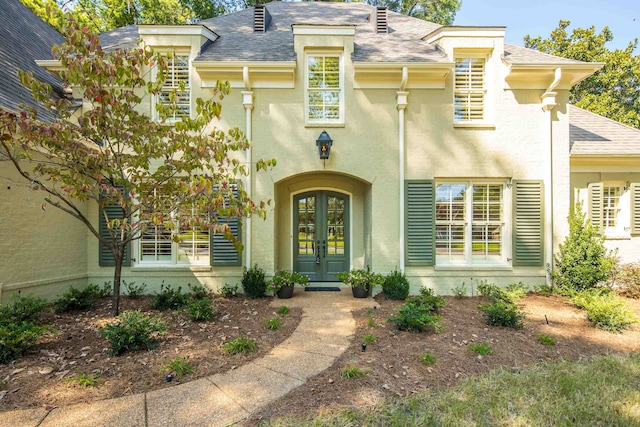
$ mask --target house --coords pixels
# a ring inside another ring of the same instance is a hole
[[[276,201],[266,220],[248,218],[233,229],[245,245],[242,254],[217,236],[196,233],[176,243],[163,229],[152,230],[132,245],[128,266],[123,269],[124,279],[153,285],[200,282],[215,289],[227,283],[238,283],[244,267],[257,264],[270,275],[278,269],[294,269],[321,283],[335,281],[336,272],[365,267],[384,273],[397,268],[407,273],[414,293],[423,285],[446,294],[455,286],[484,279],[503,285],[520,281],[530,286],[544,283],[553,254],[568,231],[566,219],[572,200],[587,200],[592,219],[602,225],[610,245],[619,247],[629,261],[639,258],[640,186],[640,132],[568,105],[569,88],[603,66],[552,56],[504,42],[505,27],[445,27],[360,3],[274,2],[185,26],[134,25],[102,34],[103,48],[134,47],[139,39],[156,50],[175,53],[168,82],[185,84],[175,119],[194,112],[195,99],[208,97],[217,80],[229,81],[234,92],[223,101],[223,126],[239,126],[253,143],[251,150],[239,154],[248,165],[261,158],[276,158],[279,166],[266,173],[252,174],[241,182],[254,199]],[[84,263],[84,280],[98,284],[112,279],[113,270],[94,237],[70,238]],[[15,258],[28,256],[27,249],[11,245]],[[142,107],[153,117],[155,100],[148,99]],[[88,205],[89,215],[100,221],[98,209]],[[6,290],[21,287],[12,281],[4,281]],[[44,274],[32,282],[45,285]],[[58,262],[52,253],[46,264]]]

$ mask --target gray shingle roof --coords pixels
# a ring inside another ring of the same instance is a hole
[[[585,64],[585,62],[560,57],[548,54],[531,49],[506,43],[504,44],[504,57],[507,62],[521,64],[521,63],[532,64]]]
[[[17,74],[19,70],[32,71],[37,78],[50,84],[54,90],[54,96],[62,96],[64,92],[61,81],[35,63],[35,59],[52,59],[51,50],[52,45],[61,43],[65,40],[57,31],[38,17],[18,0],[4,0],[0,10],[0,66],[3,70],[0,74],[0,107],[13,111],[19,111],[19,104],[26,104],[34,107],[38,113],[39,118],[50,121],[54,116],[39,104],[35,103],[29,90],[23,87]]]
[[[100,34],[100,42],[104,50],[112,50],[117,48],[124,49],[136,48],[139,37],[138,26],[134,24],[124,27],[119,28]]]
[[[620,123],[577,107],[570,105],[569,111],[571,155],[598,155],[602,156],[615,155],[640,155],[640,130]]]

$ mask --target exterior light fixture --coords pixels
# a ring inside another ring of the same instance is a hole
[[[322,131],[322,132],[316,141],[316,145],[317,145],[321,161],[328,159],[333,141],[329,135],[326,131]]]

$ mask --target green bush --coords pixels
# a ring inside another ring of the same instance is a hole
[[[266,325],[267,329],[273,330],[277,330],[280,329],[281,325],[281,321],[279,317],[274,317],[268,320],[267,319]]]
[[[72,286],[57,299],[55,300],[54,304],[58,312],[63,312],[75,310],[84,310],[91,309],[96,301],[110,294],[110,290],[107,289],[110,284],[106,283],[101,289],[99,286],[92,284],[81,290]]]
[[[635,263],[623,264],[617,269],[617,273],[615,277],[615,284],[624,295],[630,298],[639,299],[640,297],[640,261]]]
[[[612,292],[592,290],[588,291],[577,292],[571,297],[571,301],[579,308],[586,310],[588,318],[597,328],[609,331],[618,332],[628,328],[638,321],[624,301],[619,298]]]
[[[254,350],[258,347],[252,340],[241,337],[239,337],[223,344],[223,350],[224,350],[231,354],[245,354],[250,351]]]
[[[482,356],[489,355],[493,353],[493,349],[491,345],[485,342],[481,343],[473,343],[469,344],[469,350],[474,353],[478,354]]]
[[[560,245],[558,254],[554,256],[555,264],[555,269],[548,272],[554,284],[561,288],[576,290],[582,290],[595,288],[600,284],[607,281],[610,277],[615,265],[615,256],[604,247],[604,238],[586,217],[581,204],[572,205],[568,218],[570,232],[564,242]]]
[[[437,334],[444,329],[441,324],[441,317],[436,314],[433,305],[429,303],[425,303],[423,299],[413,299],[413,301],[409,301],[399,308],[396,316],[389,319],[389,321],[394,323],[397,329],[412,332],[422,332],[432,327]],[[423,301],[418,304],[417,301]]]
[[[127,282],[124,280],[122,280],[122,284],[126,291],[126,294],[129,298],[136,299],[140,297],[145,293],[147,286],[144,282],[140,285],[136,285],[135,282]]]
[[[397,270],[394,270],[385,276],[382,285],[383,292],[386,297],[392,300],[403,300],[407,298],[410,286],[405,274]]]
[[[12,296],[12,302],[6,305],[0,306],[0,324],[12,323],[25,321],[32,322],[37,321],[40,313],[50,305],[45,299],[29,295],[30,296],[21,296],[19,293]]]
[[[467,292],[466,285],[463,281],[462,284],[455,287],[451,289],[453,294],[455,297],[460,299],[466,296]]]
[[[215,317],[215,311],[213,303],[210,299],[192,299],[188,304],[187,309],[189,316],[191,320],[196,322],[207,321]]]
[[[189,290],[188,297],[198,300],[202,300],[207,299],[211,297],[211,292],[208,288],[201,284],[191,285],[190,283],[188,284]]]
[[[128,350],[151,349],[157,347],[157,339],[166,329],[166,325],[159,316],[147,316],[138,311],[124,311],[117,317],[117,321],[106,326],[100,329],[100,333],[108,340],[111,346],[112,354],[119,355]]]
[[[232,285],[225,283],[225,284],[220,290],[220,295],[225,298],[232,298],[230,297],[236,296],[238,289],[238,284]]]
[[[497,301],[492,304],[480,306],[486,317],[486,322],[488,325],[495,326],[509,327],[517,329],[523,329],[523,319],[525,318],[525,314],[519,311],[516,305],[514,304],[502,301]]]
[[[162,364],[162,373],[169,373],[173,372],[180,378],[187,374],[194,372],[194,368],[188,361],[188,357],[183,357],[179,356],[172,360],[164,361]]]
[[[188,304],[188,296],[182,293],[182,287],[173,288],[170,284],[165,286],[162,282],[160,293],[156,293],[151,299],[151,304],[152,308],[160,311],[171,310],[177,310]]]
[[[404,305],[419,307],[431,312],[436,312],[440,309],[445,306],[446,302],[442,297],[434,295],[422,295],[413,296],[409,297]]]
[[[23,354],[27,349],[35,344],[39,336],[45,332],[46,328],[27,321],[21,321],[13,323],[0,323],[0,364],[6,364]]]
[[[265,273],[263,269],[258,267],[257,264],[248,269],[244,268],[243,271],[243,275],[241,283],[245,294],[247,297],[252,299],[264,297],[267,286],[265,279]]]

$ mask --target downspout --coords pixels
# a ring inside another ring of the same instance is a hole
[[[253,98],[253,93],[249,78],[249,70],[247,66],[243,66],[243,79],[245,91],[241,91],[243,104],[245,111],[245,135],[250,144],[252,144],[252,111],[254,103]],[[252,250],[252,218],[247,216],[245,223],[246,236],[245,253],[246,266],[250,267],[252,262],[251,258]],[[245,189],[249,198],[253,199],[252,190],[252,150],[251,145],[245,151],[245,159],[248,173],[245,180]]]
[[[553,164],[553,134],[552,127],[553,123],[552,110],[557,106],[556,99],[557,92],[553,91],[558,85],[562,76],[562,72],[561,68],[556,68],[554,80],[541,97],[542,101],[542,108],[545,113],[548,132],[547,131],[548,144],[547,149],[548,167],[546,180],[547,184],[544,192],[545,196],[545,237],[545,265],[552,269],[553,267],[553,250],[554,246],[553,235],[554,226],[553,219],[553,187],[554,183]],[[547,284],[550,285],[550,278],[547,274]]]
[[[404,273],[405,267],[405,194],[404,185],[405,187],[405,110],[408,104],[408,92],[405,90],[408,78],[408,70],[406,66],[402,68],[402,77],[399,89],[397,93],[398,125],[399,179],[399,259],[399,266],[400,272]]]

